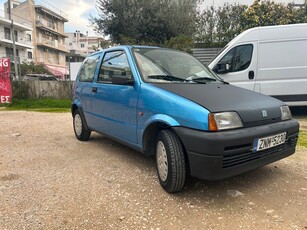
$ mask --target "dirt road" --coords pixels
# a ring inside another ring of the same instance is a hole
[[[156,174],[154,160],[97,134],[93,134],[89,142],[76,141],[72,128],[72,119],[70,113],[51,113],[15,112],[0,110],[0,229],[194,229],[307,229],[307,149],[299,149],[293,156],[249,173],[218,182],[210,182],[194,179],[187,184],[183,192],[171,195],[166,193],[159,185]]]

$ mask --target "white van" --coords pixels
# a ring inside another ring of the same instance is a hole
[[[297,24],[277,26],[258,27],[247,30],[233,39],[209,65],[210,68],[226,81],[230,82],[235,85],[268,95],[275,97],[285,102],[291,106],[307,106],[307,23],[302,24]]]

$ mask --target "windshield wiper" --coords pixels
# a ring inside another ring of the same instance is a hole
[[[198,78],[192,78],[190,81],[198,83],[201,83],[206,84],[208,82],[212,81],[216,81],[216,79],[208,77],[200,77]]]
[[[223,83],[229,85],[230,83],[223,80],[219,80]]]
[[[157,79],[161,80],[174,81],[178,81],[183,82],[186,80],[178,77],[177,77],[169,75],[151,75],[146,77],[149,79]]]

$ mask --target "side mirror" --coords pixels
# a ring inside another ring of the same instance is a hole
[[[231,68],[230,64],[224,63],[218,63],[214,68],[214,72],[218,74],[225,74],[229,72],[230,70],[230,66]]]
[[[123,85],[133,85],[134,83],[134,79],[130,79],[125,76],[115,75],[114,74],[111,78],[112,80],[112,84]]]

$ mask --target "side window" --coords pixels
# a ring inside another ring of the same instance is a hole
[[[82,82],[92,82],[94,78],[95,74],[95,71],[97,67],[100,57],[100,55],[94,55],[85,59],[85,60],[81,68],[79,75],[79,81]]]
[[[128,61],[127,57],[124,51],[110,51],[112,52],[107,52],[104,57],[100,69],[99,73],[98,82],[105,83],[111,83],[112,81],[112,77],[114,76],[118,76],[125,77],[128,79],[133,79],[131,70]]]
[[[253,49],[253,45],[249,44],[247,45],[243,45],[232,48],[219,62],[218,65],[223,64],[228,64],[229,66],[228,72],[235,72],[244,70],[248,68],[251,62],[252,55]]]

